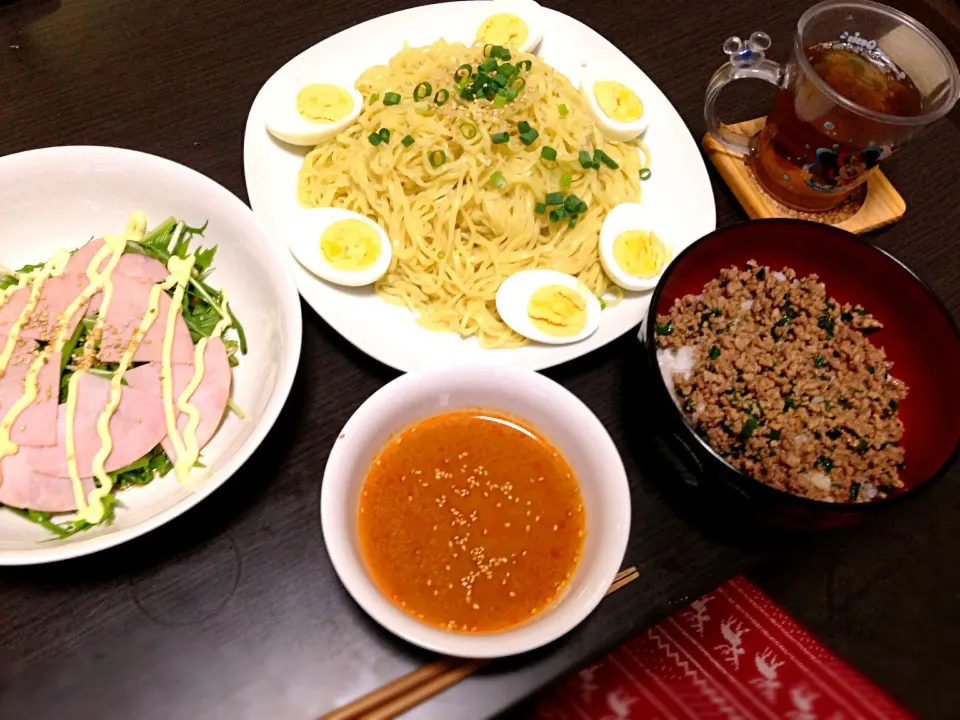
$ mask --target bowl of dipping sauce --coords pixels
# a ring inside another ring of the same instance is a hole
[[[356,411],[337,438],[326,466],[320,500],[324,541],[338,576],[357,603],[382,626],[413,644],[441,653],[470,658],[502,657],[532,650],[559,638],[580,623],[601,601],[622,564],[630,526],[630,490],[620,455],[602,424],[578,398],[556,383],[537,373],[509,367],[477,366],[409,373],[384,386]]]

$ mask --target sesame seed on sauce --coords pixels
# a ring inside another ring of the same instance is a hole
[[[381,587],[390,587],[395,602],[424,623],[456,632],[486,632],[504,629],[524,621],[531,606],[537,612],[551,602],[580,558],[585,519],[578,508],[583,508],[579,487],[562,457],[532,430],[532,435],[504,422],[489,422],[490,414],[461,411],[430,418],[401,433],[372,460],[361,497],[360,539],[365,560]],[[414,494],[403,483],[414,477]]]

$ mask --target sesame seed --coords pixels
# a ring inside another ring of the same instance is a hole
[[[554,524],[553,529],[553,530],[555,533],[558,529],[558,525],[556,524]]]
[[[473,603],[473,609],[477,610],[480,609],[480,608],[479,604],[475,603]]]
[[[509,594],[510,597],[515,597],[516,595],[516,593],[512,591]]]

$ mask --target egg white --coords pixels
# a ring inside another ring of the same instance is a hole
[[[355,88],[342,85],[328,80],[298,76],[291,81],[280,84],[273,93],[266,112],[265,123],[268,131],[279,140],[298,146],[311,146],[316,145],[334,137],[352,124],[359,115],[363,107],[363,97]],[[304,119],[296,108],[297,95],[305,87],[314,83],[335,85],[348,92],[353,100],[353,106],[350,113],[342,119],[332,123],[314,123]]]
[[[641,203],[622,203],[613,208],[605,218],[600,231],[599,252],[602,267],[610,279],[619,286],[627,290],[636,291],[643,291],[655,288],[661,276],[675,256],[675,249],[670,239],[670,232],[659,219],[658,214]],[[630,274],[617,263],[614,254],[614,243],[620,234],[630,230],[646,230],[654,232],[670,253],[670,258],[657,276],[650,278],[642,278]]]
[[[326,281],[343,286],[358,287],[372,284],[385,274],[389,268],[392,257],[391,243],[385,231],[377,224],[365,216],[345,209],[325,207],[321,208],[301,208],[291,220],[287,231],[287,241],[291,251],[299,263],[313,274]],[[347,271],[335,268],[325,259],[320,249],[320,240],[327,228],[334,223],[346,219],[360,220],[375,229],[380,240],[380,255],[374,264],[368,268],[356,271]]]
[[[491,0],[483,4],[482,16],[473,30],[473,34],[468,45],[477,42],[476,35],[480,25],[493,15],[505,13],[517,16],[527,25],[528,37],[518,48],[511,48],[512,51],[533,53],[543,39],[541,15],[543,11],[542,7],[533,0]]]
[[[636,84],[627,78],[624,72],[612,66],[595,64],[582,67],[580,86],[581,95],[602,132],[609,140],[625,142],[635,139],[645,133],[648,127],[648,108],[643,96],[636,88]],[[593,85],[601,81],[611,81],[619,83],[632,91],[639,97],[643,107],[643,111],[637,120],[629,122],[621,122],[609,117],[604,111],[597,100]]]
[[[567,344],[579,342],[593,334],[599,328],[601,308],[600,303],[596,296],[573,276],[555,270],[533,269],[518,272],[506,279],[501,285],[496,295],[496,308],[501,318],[511,329],[529,339],[546,344]],[[586,306],[586,321],[583,331],[571,337],[555,337],[542,332],[535,327],[529,318],[527,311],[529,301],[534,292],[542,287],[557,284],[571,288],[579,292],[584,299]]]

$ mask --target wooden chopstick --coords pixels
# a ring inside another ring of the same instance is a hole
[[[467,660],[455,658],[443,658],[435,662],[417,669],[391,682],[324,716],[319,720],[385,720],[395,717],[465,679],[490,661],[484,660]],[[610,594],[639,578],[637,567],[630,567],[618,573],[606,594]]]

